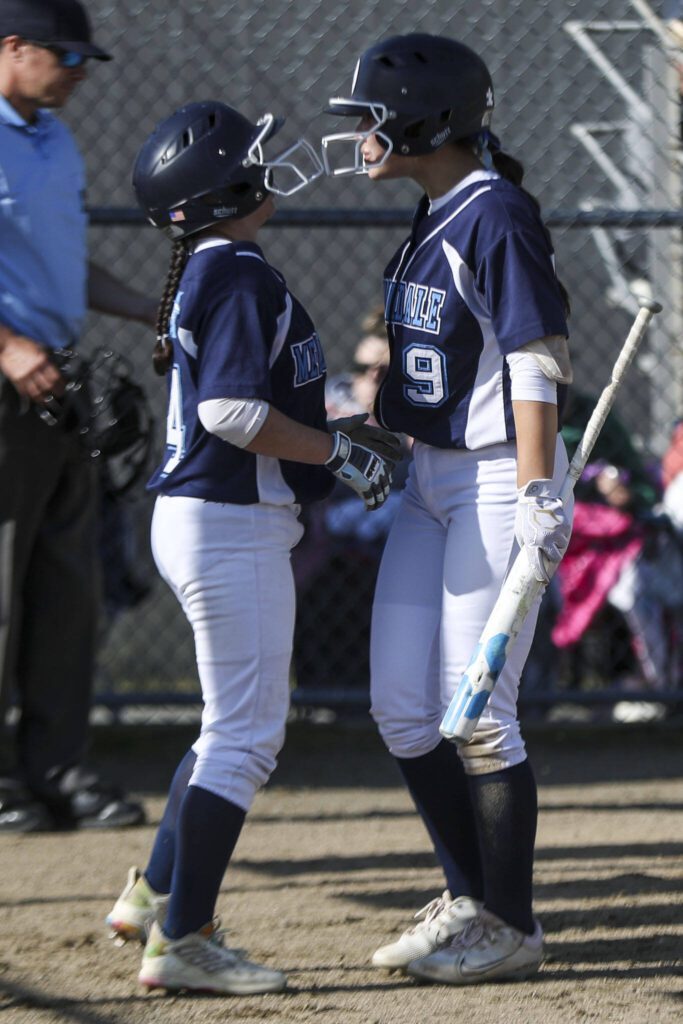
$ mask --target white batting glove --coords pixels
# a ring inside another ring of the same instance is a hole
[[[335,431],[332,436],[333,440],[333,452],[325,464],[332,473],[355,491],[364,501],[366,510],[371,511],[380,507],[389,495],[391,479],[391,471],[382,458],[369,448],[353,443],[348,436],[340,431]]]
[[[555,567],[566,551],[571,533],[571,523],[567,520],[562,500],[557,493],[552,480],[548,479],[531,480],[523,487],[518,489],[518,500],[515,525],[515,535],[519,546],[526,549],[535,578],[540,582],[549,582]]]
[[[346,434],[354,444],[358,444],[368,448],[380,456],[392,471],[403,455],[402,442],[397,435],[385,429],[367,424],[368,414],[363,413],[328,421],[327,427],[330,433],[340,431]]]

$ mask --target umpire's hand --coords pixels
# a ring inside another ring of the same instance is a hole
[[[61,375],[50,359],[48,350],[28,337],[17,334],[3,327],[0,331],[0,372],[13,384],[19,395],[39,404],[47,403],[55,396],[60,396],[64,390],[64,381]]]

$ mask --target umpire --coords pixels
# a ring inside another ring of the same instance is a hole
[[[0,0],[0,709],[3,721],[10,697],[15,695],[20,711],[14,764],[0,765],[0,831],[29,831],[80,826],[113,827],[142,822],[143,808],[83,769],[93,675],[98,618],[97,491],[93,468],[81,455],[75,434],[46,423],[37,413],[57,404],[65,384],[50,356],[52,350],[76,345],[87,307],[154,325],[157,304],[131,290],[87,259],[83,162],[69,130],[49,110],[61,108],[86,77],[88,60],[107,61],[111,56],[92,42],[88,16],[78,0]]]

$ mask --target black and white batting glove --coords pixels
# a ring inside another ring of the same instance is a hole
[[[364,501],[366,510],[371,511],[380,507],[389,495],[391,479],[391,471],[382,458],[369,448],[352,442],[348,436],[340,431],[335,431],[332,436],[333,440],[333,451],[325,465],[332,473],[355,491]]]
[[[403,455],[402,443],[400,438],[395,434],[385,429],[367,424],[368,414],[363,413],[328,421],[328,429],[330,433],[340,431],[348,436],[353,443],[364,446],[379,455],[392,471]]]
[[[548,582],[568,547],[571,531],[571,522],[567,519],[563,503],[550,479],[531,480],[523,487],[518,489],[518,499],[515,526],[515,534],[518,544],[526,550],[536,579],[540,582]]]

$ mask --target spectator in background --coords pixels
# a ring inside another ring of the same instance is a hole
[[[670,34],[673,43],[683,48],[683,0],[666,0],[662,13],[662,17]]]
[[[78,0],[0,0],[0,711],[4,714],[14,692],[19,708],[15,764],[6,764],[0,784],[0,832],[25,832],[51,828],[124,826],[144,821],[143,806],[129,800],[83,767],[93,680],[98,619],[96,482],[94,466],[83,458],[77,434],[58,424],[49,427],[39,411],[58,409],[65,383],[52,357],[53,350],[77,345],[87,307],[154,326],[157,303],[121,283],[87,258],[83,163],[70,132],[50,111],[61,108],[86,77],[88,60],[107,61],[111,56],[94,43],[86,11]]]
[[[655,508],[659,493],[656,479],[647,470],[627,430],[615,414],[611,413],[596,443],[591,460],[577,485],[573,532],[570,544],[558,572],[563,602],[551,636],[559,649],[575,646],[606,606],[616,610],[626,625],[635,664],[629,669],[628,651],[616,652],[612,668],[625,691],[648,689],[660,692],[672,684],[668,654],[667,613],[683,604],[683,567],[679,546],[673,541],[668,521],[656,515]],[[576,447],[595,404],[593,396],[572,391],[568,404],[566,422],[562,432],[570,455]],[[614,717],[623,722],[662,717],[662,704],[623,702],[614,706]],[[604,652],[600,669],[605,672]]]
[[[634,446],[631,434],[613,410],[601,430],[591,454],[591,463],[599,462],[614,465],[629,474],[630,503],[636,512],[643,512],[652,508],[659,496],[656,475],[645,464],[643,458]],[[595,396],[571,387],[568,392],[563,418],[562,433],[570,459],[574,454],[597,401]],[[576,494],[580,497],[587,483],[587,493],[593,497],[589,474],[589,480],[578,484]]]
[[[345,494],[348,488],[337,485],[329,499],[306,508],[306,532],[302,541],[294,551],[292,559],[298,595],[294,653],[296,679],[298,687],[347,690],[369,685],[369,636],[372,601],[381,552],[397,507],[398,494],[405,481],[410,443],[405,439],[405,456],[393,471],[391,493],[382,507],[364,521]],[[354,350],[350,370],[331,378],[326,387],[327,420],[364,413],[369,413],[368,423],[374,424],[373,407],[376,394],[389,365],[389,350],[383,305],[377,305],[361,321],[361,336]]]
[[[676,530],[683,536],[683,419],[676,423],[670,443],[662,459],[663,510],[669,517]]]
[[[329,418],[364,413],[369,413],[370,422],[374,423],[373,408],[376,393],[388,369],[390,354],[385,322],[383,305],[377,305],[361,321],[361,337],[355,348],[350,370],[328,380],[326,391],[326,402]]]
[[[567,570],[573,555],[585,543],[594,552],[596,563],[607,556],[595,546],[595,536],[583,537],[583,532],[595,525],[599,533],[605,527],[602,521],[591,520],[590,507],[597,497],[593,485],[579,481],[575,493],[580,508],[573,527],[574,538],[569,547],[571,554],[563,570],[552,579],[542,600],[536,632],[522,678],[524,699],[533,700],[534,696],[555,692],[559,684],[559,670],[556,646],[563,648],[577,643],[604,603],[607,596],[594,585],[586,596],[567,579]],[[601,459],[603,466],[616,465],[629,474],[633,499],[640,510],[648,510],[658,497],[653,482],[647,473],[626,429],[613,412],[608,418],[599,436],[592,454],[594,460]],[[563,416],[562,434],[569,458],[573,456],[597,401],[594,396],[572,387],[568,390]],[[622,542],[620,536],[609,541],[610,548]],[[566,624],[570,618],[574,627],[565,633]],[[587,478],[594,479],[589,468]],[[630,553],[624,550],[623,558]]]

